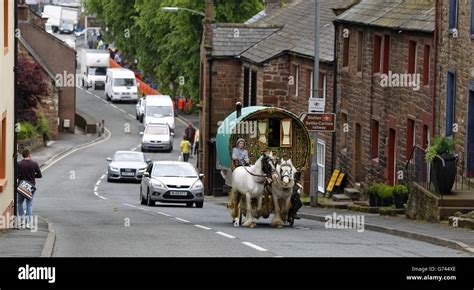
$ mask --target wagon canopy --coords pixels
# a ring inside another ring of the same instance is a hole
[[[233,170],[234,166],[231,158],[232,150],[236,145],[236,141],[240,138],[245,139],[250,160],[252,164],[260,157],[263,152],[271,150],[277,158],[283,158],[287,159],[291,158],[298,171],[303,171],[307,168],[311,147],[311,143],[309,134],[305,126],[297,116],[286,110],[274,107],[253,106],[242,108],[241,116],[237,118],[237,112],[231,113],[220,125],[217,132],[216,144],[218,165],[223,169],[229,170]]]

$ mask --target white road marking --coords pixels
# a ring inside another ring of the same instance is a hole
[[[121,109],[119,109],[119,111],[125,114],[127,113],[125,110]]]
[[[123,205],[134,208],[138,208],[138,206],[136,206],[124,203]]]
[[[137,116],[131,115],[133,114],[128,114],[129,117],[134,118]]]
[[[101,182],[101,180],[98,180],[96,184],[96,186],[99,186]]]
[[[115,105],[111,104],[112,107],[116,109],[117,109],[119,108]]]
[[[94,188],[94,192],[97,192],[98,188],[96,185]]]
[[[259,251],[268,251],[268,250],[258,246],[249,242],[241,242],[245,245],[253,248]]]
[[[104,179],[106,177],[105,173],[104,175],[102,175],[100,179]]]
[[[295,228],[303,230],[310,230],[310,228],[309,228],[298,226],[299,227],[295,227]]]
[[[156,212],[159,214],[167,217],[170,217],[170,215],[160,212]]]
[[[102,103],[103,102],[106,104],[108,104],[108,101],[104,99],[102,99]]]
[[[191,223],[189,221],[176,217],[175,218],[175,219],[186,223]]]
[[[210,230],[212,229],[204,226],[198,225],[193,225],[196,227],[206,230]]]
[[[145,210],[145,208],[141,207],[138,208],[141,210]]]
[[[107,138],[104,139],[97,142],[95,142],[85,146],[81,146],[73,150],[72,150],[66,154],[55,160],[43,168],[42,171],[45,171],[58,162],[63,159],[80,150],[91,147],[96,145],[107,141],[111,138],[112,134],[107,128],[104,128],[106,132],[107,130],[108,135]]]
[[[180,118],[178,117],[175,119],[179,121],[186,126],[189,124],[187,123],[183,120]]]
[[[93,95],[97,98],[102,99],[100,96],[97,95]]]
[[[107,200],[107,198],[100,196],[98,197],[102,199],[104,200]]]
[[[235,236],[230,235],[222,232],[217,232],[215,233],[220,235],[231,239],[235,239]]]
[[[94,195],[96,195],[98,197],[100,196],[98,194],[95,190]]]
[[[89,91],[86,91],[86,93],[90,94],[91,95],[93,94]]]

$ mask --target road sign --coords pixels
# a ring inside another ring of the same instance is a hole
[[[302,121],[309,131],[324,132],[335,132],[336,126],[336,115],[333,113],[310,113],[302,115]]]
[[[308,104],[308,111],[309,113],[313,113],[324,112],[325,110],[325,99],[323,98],[310,98]]]

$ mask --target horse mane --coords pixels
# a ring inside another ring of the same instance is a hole
[[[258,174],[259,174],[263,173],[262,162],[263,156],[261,156],[255,163],[253,166],[254,166],[254,171]]]

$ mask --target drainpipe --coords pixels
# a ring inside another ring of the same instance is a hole
[[[214,61],[212,57],[211,56],[208,60],[209,72],[209,78],[208,99],[208,105],[207,103],[208,110],[207,131],[207,138],[208,156],[209,158],[209,152],[210,154],[212,148],[211,137],[211,133],[212,125],[211,127],[212,113],[212,75],[213,61]],[[209,164],[207,168],[208,168],[208,192],[211,193],[211,187],[213,184],[213,172],[211,172],[211,165]]]
[[[18,108],[17,104],[18,98],[18,84],[17,86],[18,80],[18,37],[17,39],[16,34],[18,27],[18,0],[14,0],[14,31],[15,35],[14,40],[14,124],[13,145],[14,151],[13,149],[13,154],[12,159],[14,167],[14,181],[13,179],[14,187],[14,203],[13,207],[15,216],[18,216],[17,212],[18,208],[17,206],[18,194],[16,190],[18,182],[17,183],[18,168],[17,157],[18,153],[17,142],[17,138],[16,125],[18,121]]]
[[[338,64],[337,52],[338,44],[337,37],[338,25],[336,21],[334,21],[335,30],[334,33],[335,44],[334,47],[333,73],[333,111],[336,115],[336,119],[337,117],[337,83],[338,69],[337,62]],[[331,172],[334,172],[336,165],[337,157],[336,159],[337,154],[336,152],[337,148],[336,144],[337,140],[336,132],[332,132],[332,151]]]
[[[441,4],[440,0],[436,0],[435,15],[435,20],[434,43],[434,63],[433,78],[432,83],[433,81],[432,90],[432,125],[431,136],[434,137],[435,135],[435,131],[439,131],[439,126],[436,126],[436,97],[437,69],[438,63],[437,65],[438,55],[438,41],[439,35],[440,25],[439,21]]]

